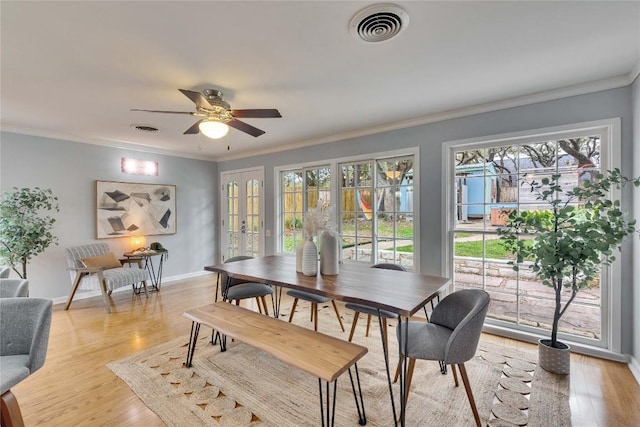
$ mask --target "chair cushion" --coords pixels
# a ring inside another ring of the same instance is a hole
[[[398,325],[397,332],[398,341],[402,350],[404,346],[405,329],[408,327],[408,341],[407,356],[414,359],[444,361],[448,342],[453,330],[449,329],[445,327],[425,322],[412,321],[410,322],[404,322],[400,325]]]
[[[80,259],[84,258],[107,254],[110,250],[107,243],[95,243],[86,245],[70,247],[65,249],[68,265],[71,268],[80,268],[85,267]],[[75,273],[71,270],[71,281],[73,282]]]
[[[233,286],[228,290],[227,295],[227,299],[230,300],[242,299],[251,298],[269,295],[273,293],[273,289],[269,286],[265,284],[251,282],[253,283],[245,283]]]
[[[30,371],[27,366],[28,362],[28,355],[10,355],[6,356],[0,356],[0,366],[3,366],[0,370],[0,394],[4,393],[15,385],[26,378],[30,375]]]
[[[84,258],[81,259],[85,267],[90,268],[103,268],[107,269],[123,267],[118,258],[112,251],[107,254]]]
[[[303,291],[294,290],[290,290],[286,292],[289,296],[303,300],[315,303],[324,303],[330,301],[330,298]]]
[[[136,284],[144,280],[148,280],[148,274],[147,270],[135,267],[131,268],[127,267],[121,267],[105,270],[103,273],[107,290],[113,290],[120,287]],[[100,286],[97,274],[91,274],[83,277],[79,286],[80,289],[95,290],[100,290]]]
[[[378,316],[378,310],[370,306],[354,303],[348,303],[344,305],[347,308],[358,312],[367,314],[369,315]],[[398,317],[398,315],[392,312],[384,310],[380,310],[380,313],[383,318],[388,318],[392,319]]]

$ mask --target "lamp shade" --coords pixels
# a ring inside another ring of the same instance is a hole
[[[131,249],[134,250],[141,249],[146,247],[146,240],[145,236],[139,235],[136,235],[132,236],[130,241]]]
[[[218,121],[212,120],[203,120],[199,125],[199,129],[201,133],[210,138],[214,139],[218,139],[224,137],[228,133],[229,127],[224,123]]]

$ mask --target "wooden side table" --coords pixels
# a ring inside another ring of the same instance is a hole
[[[136,251],[123,254],[123,256],[132,261],[137,260],[144,263],[144,268],[148,271],[151,283],[151,291],[160,291],[162,279],[163,265],[164,261],[168,256],[168,251],[144,250],[146,251]],[[157,267],[157,271],[152,258],[158,255],[160,258]]]

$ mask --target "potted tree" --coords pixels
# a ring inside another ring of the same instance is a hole
[[[48,212],[54,210],[59,211],[57,200],[50,189],[30,188],[23,188],[19,189],[14,187],[14,191],[3,194],[0,200],[0,261],[8,265],[23,279],[27,279],[27,265],[30,259],[41,253],[52,244],[57,244],[57,238],[52,233],[53,226],[55,219],[49,216]]]
[[[611,200],[610,191],[613,187],[620,188],[629,183],[640,186],[640,178],[630,179],[622,176],[619,168],[599,174],[571,189],[562,188],[561,175],[555,174],[538,182],[534,181],[525,183],[547,209],[510,211],[505,227],[496,229],[505,248],[516,257],[510,262],[517,272],[523,262],[528,261],[528,266],[545,285],[554,288],[555,302],[550,339],[540,339],[539,344],[539,363],[546,370],[562,374],[569,374],[569,347],[557,339],[559,322],[580,290],[588,287],[599,273],[602,264],[608,265],[615,260],[613,251],[619,248],[625,237],[635,232],[635,220],[630,220],[621,209],[620,200]]]

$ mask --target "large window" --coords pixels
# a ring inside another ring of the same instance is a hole
[[[454,284],[455,288],[481,288],[489,292],[492,300],[488,315],[489,323],[526,332],[549,330],[553,319],[554,297],[553,289],[544,285],[525,265],[517,273],[507,263],[514,258],[502,246],[496,230],[505,223],[506,216],[510,210],[547,210],[548,206],[540,205],[525,183],[531,180],[539,181],[554,174],[560,174],[563,186],[578,186],[602,170],[611,169],[611,128],[606,126],[585,129],[566,130],[537,137],[530,136],[492,142],[451,145],[447,154],[449,167],[448,182],[449,202],[448,223]],[[609,269],[602,266],[599,280],[595,280],[590,287],[580,292],[560,322],[560,332],[573,341],[606,347],[610,345],[607,328],[611,319]]]
[[[341,236],[342,250],[342,259],[370,263],[387,262],[401,264],[414,271],[417,264],[417,250],[415,238],[414,167],[415,154],[343,161],[337,159],[328,164],[291,169],[284,168],[278,172],[279,181],[279,231],[278,252],[293,253],[297,243],[303,239],[302,224],[304,213],[315,206],[336,206],[335,219],[336,227]]]

